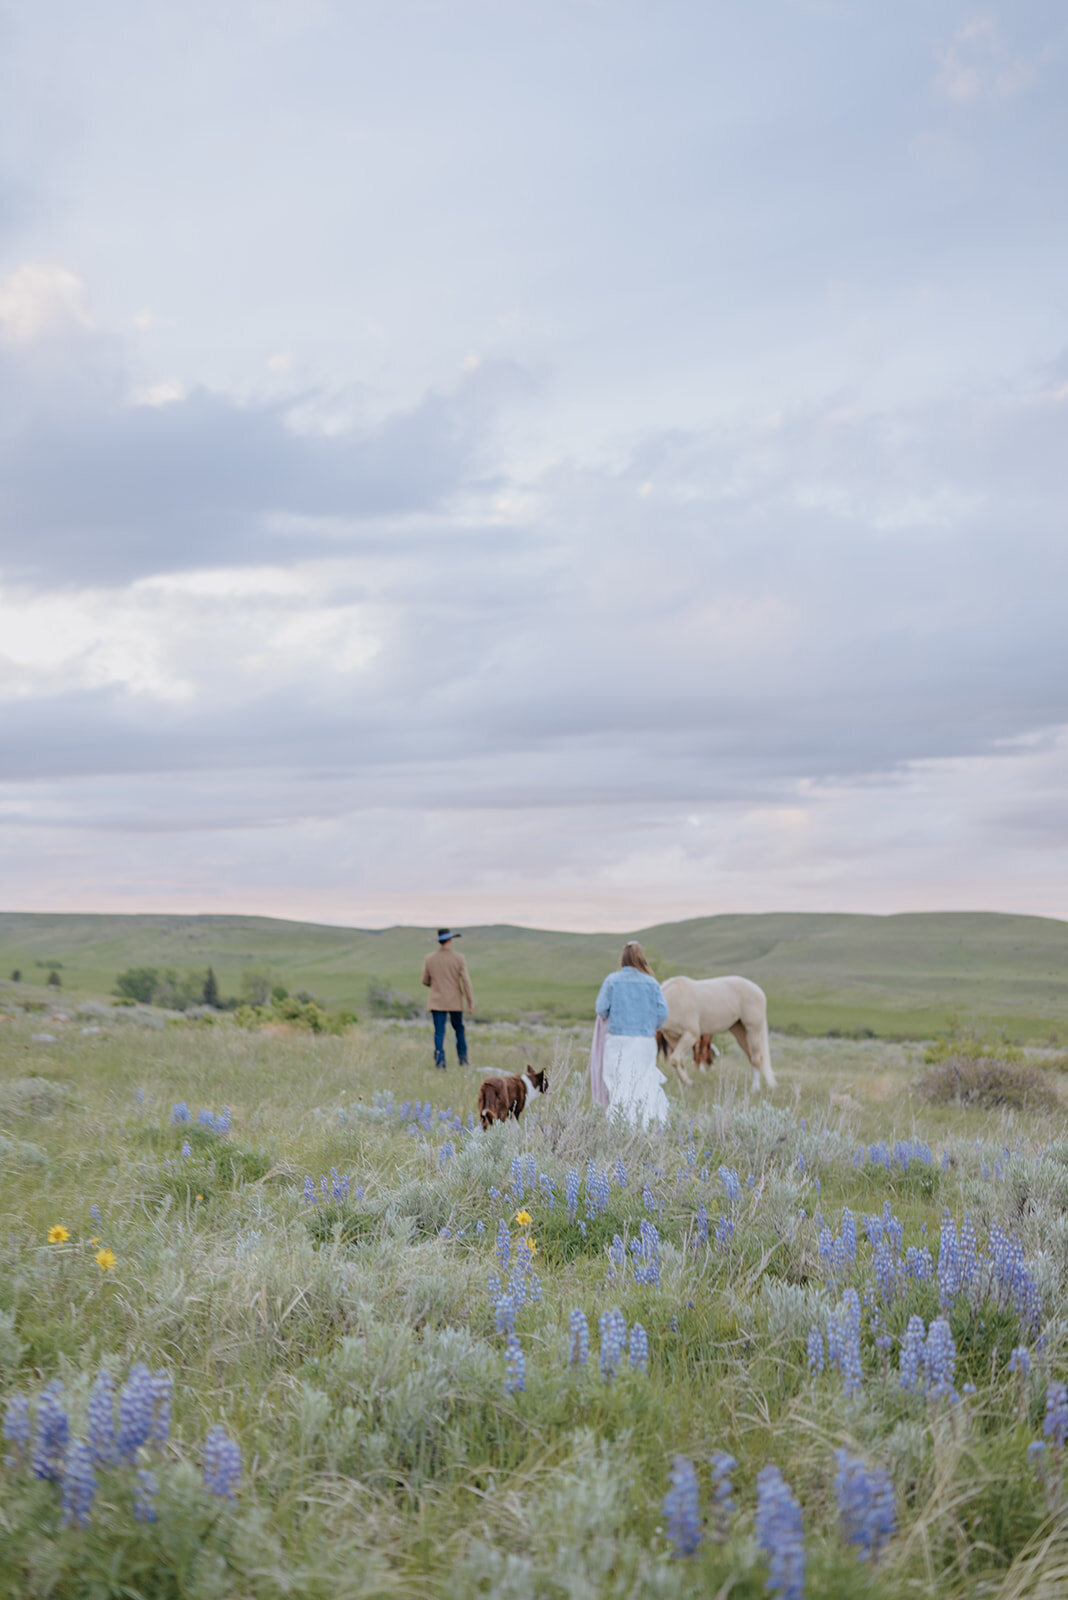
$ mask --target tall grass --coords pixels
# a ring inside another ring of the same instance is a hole
[[[776,1040],[781,1089],[773,1101],[749,1099],[736,1053],[689,1092],[672,1085],[673,1123],[663,1132],[617,1128],[589,1105],[579,1036],[478,1032],[484,1065],[547,1067],[551,1089],[516,1125],[471,1129],[478,1073],[434,1072],[420,1032],[388,1026],[338,1039],[179,1025],[158,1032],[117,1023],[92,1036],[57,1022],[55,1044],[33,1043],[41,1019],[16,1017],[0,1031],[3,1274],[0,1278],[0,1408],[25,1395],[33,1422],[45,1385],[58,1378],[73,1437],[89,1437],[91,1386],[104,1368],[120,1390],[137,1362],[174,1382],[169,1435],[118,1464],[101,1465],[87,1523],[70,1516],[70,1486],[38,1477],[17,1438],[0,1466],[0,1594],[35,1597],[515,1596],[764,1595],[769,1566],[756,1523],[758,1473],[776,1465],[800,1505],[809,1596],[1028,1596],[1063,1592],[1068,1546],[1061,1446],[1043,1433],[1047,1387],[1066,1376],[1068,1147],[1059,1113],[922,1106],[911,1092],[921,1053],[865,1041]],[[873,1562],[845,1538],[835,1491],[835,1452],[843,1449],[892,1480],[897,1530]],[[900,1381],[909,1318],[944,1318],[956,1349],[949,1394]],[[663,1507],[677,1456],[696,1468],[700,1538],[692,1554],[677,1555]],[[240,1480],[232,1500],[204,1483],[204,1441],[220,1425],[241,1450]],[[614,1309],[648,1336],[648,1363],[638,1342],[602,1367],[601,1317]],[[974,1229],[975,1267],[938,1278],[939,1239],[947,1212],[963,1252]],[[734,1456],[732,1516],[714,1509],[713,1453]],[[154,1522],[134,1516],[137,1467],[155,1474]],[[227,1105],[233,1125],[222,1135],[195,1120]],[[589,1327],[589,1358],[576,1362],[575,1312]],[[522,1371],[506,1361],[509,1332],[518,1340]]]

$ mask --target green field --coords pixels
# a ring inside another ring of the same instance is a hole
[[[671,1082],[672,1123],[663,1131],[613,1126],[588,1100],[585,1030],[485,1026],[478,1037],[480,1068],[547,1067],[551,1090],[514,1125],[471,1130],[479,1073],[431,1069],[425,1031],[402,1023],[355,1028],[341,1038],[259,1031],[90,1006],[63,1021],[15,1006],[0,1016],[0,1416],[0,1595],[5,1600],[638,1600],[761,1600],[770,1574],[757,1516],[762,1471],[779,1469],[799,1509],[807,1600],[1017,1600],[1064,1595],[1068,1566],[1066,1451],[1047,1435],[1047,1386],[1068,1376],[1068,1163],[1063,1056],[1031,1054],[1047,1099],[1043,1110],[928,1108],[916,1095],[924,1047],[879,1040],[775,1038],[776,1095],[748,1098],[748,1069],[735,1047],[689,1090]],[[894,1532],[864,1561],[835,1488],[839,1450],[885,1477]],[[909,1318],[933,1328],[941,1314],[955,1343],[947,1376],[903,1384]],[[173,1390],[169,1418],[153,1439],[114,1404],[141,1362]],[[976,1228],[975,1268],[939,1303],[939,1237],[946,1216]],[[687,1554],[664,1498],[676,1456],[692,1462],[698,1487]],[[859,1314],[855,1364],[811,1370],[811,1341]],[[735,1457],[733,1511],[718,1512],[709,1465],[718,1450]],[[221,1427],[238,1452],[231,1477],[205,1476],[207,1437]],[[83,1459],[44,1446],[57,1404]],[[630,1340],[613,1370],[599,1323],[613,1312]],[[993,1262],[998,1227],[1020,1237],[1011,1277]],[[851,1216],[857,1243],[832,1259],[820,1227],[845,1241]],[[233,1120],[221,1134],[195,1120],[226,1105]],[[589,1327],[588,1359],[574,1346],[574,1314]],[[317,1198],[334,1168],[348,1195]],[[873,1239],[888,1227],[895,1242],[880,1264]],[[505,1287],[516,1344],[500,1323]]]
[[[1050,919],[992,914],[931,913],[884,917],[812,914],[710,917],[634,930],[651,951],[660,977],[681,971],[697,977],[740,971],[766,989],[772,1028],[813,1034],[869,1032],[882,1037],[924,1038],[958,1027],[998,1031],[1025,1041],[1057,1043],[1068,1039],[1068,923]],[[433,947],[432,930],[399,927],[376,932],[252,917],[43,915],[4,913],[0,915],[0,980],[17,968],[30,984],[43,983],[49,963],[60,962],[63,989],[107,995],[121,970],[149,965],[185,972],[213,967],[223,993],[237,993],[244,973],[268,971],[293,992],[302,986],[331,1004],[365,1013],[369,986],[375,982],[419,999],[422,958]],[[472,973],[480,1019],[544,1016],[553,1020],[588,1019],[601,977],[617,963],[622,940],[617,934],[573,934],[502,926],[465,928],[463,946]]]

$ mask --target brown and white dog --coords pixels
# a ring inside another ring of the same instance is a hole
[[[525,1074],[487,1078],[481,1083],[478,1100],[478,1107],[482,1129],[487,1128],[493,1121],[503,1122],[511,1118],[519,1118],[529,1096],[535,1093],[545,1094],[548,1086],[547,1075],[543,1070],[535,1071],[528,1065]]]

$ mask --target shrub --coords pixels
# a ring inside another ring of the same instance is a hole
[[[916,1083],[916,1090],[929,1104],[953,1104],[989,1109],[1003,1107],[1036,1109],[1053,1108],[1060,1106],[1060,1098],[1041,1069],[1029,1063],[992,1057],[950,1056],[936,1062]]]
[[[932,1064],[947,1060],[968,1060],[993,1059],[1004,1062],[1018,1063],[1024,1060],[1022,1049],[1005,1038],[974,1035],[953,1031],[947,1037],[937,1040],[925,1050],[925,1062]]]
[[[117,977],[114,992],[118,997],[131,1001],[146,1004],[151,1003],[159,974],[158,969],[151,967],[144,967],[126,970]]]
[[[368,1007],[372,1016],[405,1019],[420,1015],[421,1009],[408,993],[393,989],[384,983],[372,982],[368,988]]]

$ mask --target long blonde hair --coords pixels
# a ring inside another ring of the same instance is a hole
[[[628,941],[624,946],[620,962],[620,968],[632,967],[650,976],[654,975],[640,944],[635,941]]]

